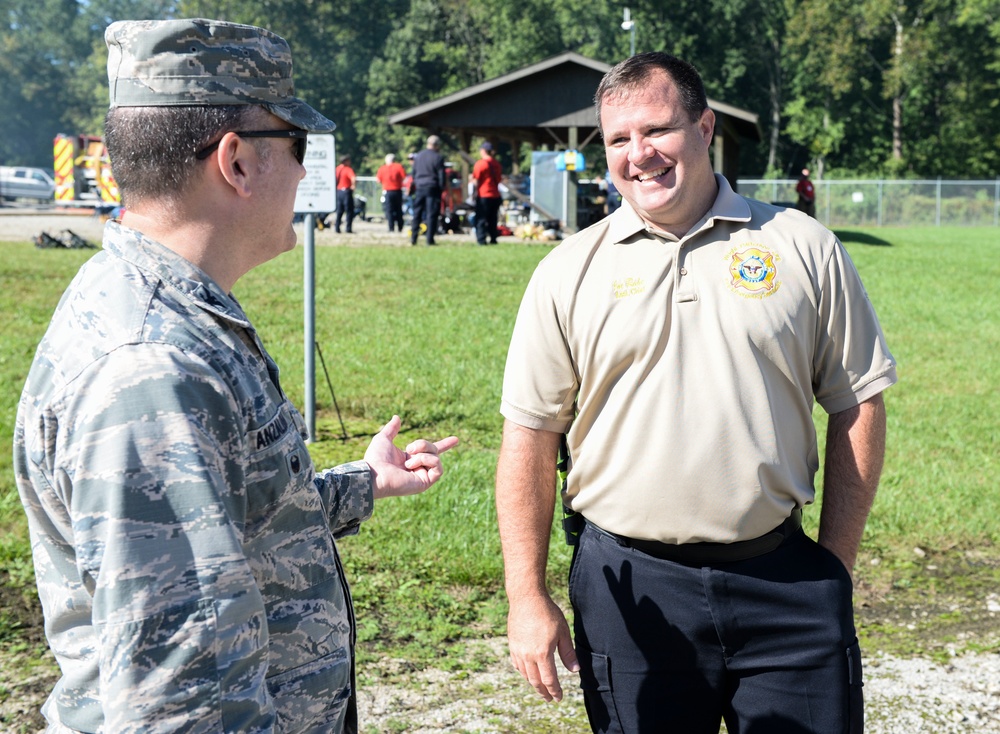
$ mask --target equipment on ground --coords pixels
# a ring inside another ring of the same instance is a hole
[[[58,235],[54,236],[44,231],[35,237],[34,240],[36,247],[40,249],[56,248],[75,249],[96,249],[96,245],[85,238],[68,229],[64,229]]]

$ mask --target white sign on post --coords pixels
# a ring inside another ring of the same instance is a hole
[[[296,213],[305,214],[326,214],[336,210],[336,190],[335,173],[336,165],[334,136],[330,134],[310,134],[307,139],[307,148],[304,161],[306,175],[298,185],[294,209]]]
[[[315,415],[316,411],[315,388],[315,222],[316,214],[325,215],[336,210],[335,153],[334,137],[330,134],[310,134],[307,139],[307,147],[304,162],[307,174],[298,185],[294,209],[297,214],[305,214],[304,271],[304,293],[305,419],[310,442],[315,439]]]

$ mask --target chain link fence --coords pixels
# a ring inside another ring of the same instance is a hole
[[[816,194],[816,218],[829,227],[860,226],[1000,226],[1000,177],[994,180],[814,180]],[[794,179],[738,179],[738,192],[744,196],[782,205],[794,206],[797,199]]]

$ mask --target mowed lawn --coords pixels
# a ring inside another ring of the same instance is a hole
[[[343,541],[342,548],[355,591],[362,641],[426,645],[435,641],[503,632],[502,564],[491,493],[502,422],[498,410],[506,348],[519,300],[534,265],[552,248],[505,239],[498,248],[443,243],[439,248],[321,247],[317,250],[317,337],[326,367],[317,359],[318,439],[311,449],[318,466],[361,458],[369,436],[395,412],[403,417],[402,444],[417,436],[459,435],[462,444],[446,456],[447,476],[425,496],[382,501],[360,535]],[[900,382],[885,394],[890,425],[883,482],[865,535],[862,558],[892,561],[921,549],[983,548],[1000,555],[1000,494],[997,490],[1000,420],[996,406],[1000,379],[1000,228],[914,228],[839,231],[875,304],[899,367]],[[64,287],[91,252],[40,250],[26,244],[1,244],[0,281],[0,442],[10,447],[16,405],[33,353]],[[302,247],[246,275],[234,289],[282,370],[282,386],[299,407],[303,400]],[[26,530],[13,481],[9,449],[0,454],[0,550],[8,568],[27,566]],[[554,585],[563,586],[570,555],[554,531],[551,569]],[[30,571],[5,576],[7,584],[31,584]],[[806,530],[815,532],[819,509],[806,511]],[[825,416],[817,409],[816,416],[822,439]]]

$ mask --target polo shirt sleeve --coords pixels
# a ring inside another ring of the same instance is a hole
[[[885,390],[897,381],[895,361],[888,349],[886,340],[872,304],[854,265],[842,244],[838,240],[822,274],[813,372],[814,376],[813,390],[817,401],[827,413],[837,413],[853,407]]]
[[[552,264],[554,260],[550,255],[537,268],[528,285],[520,306],[509,347],[504,377],[500,412],[505,418],[525,427],[563,433],[567,431],[574,418],[576,397],[579,389],[579,379],[568,343],[564,310],[559,302]]]

